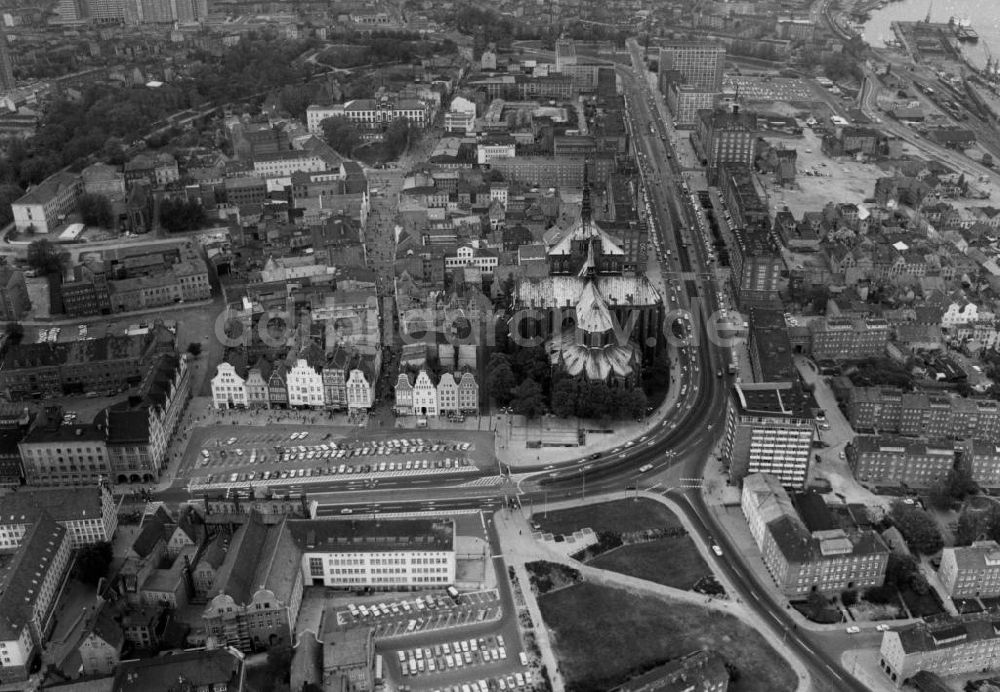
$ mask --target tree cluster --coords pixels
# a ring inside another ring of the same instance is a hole
[[[888,517],[900,532],[911,550],[924,555],[931,555],[941,550],[943,546],[943,540],[939,526],[930,514],[916,505],[897,500],[892,505]]]
[[[207,217],[203,207],[197,201],[166,197],[162,199],[160,204],[159,219],[162,226],[169,232],[181,232],[199,229],[205,224]]]
[[[413,35],[408,38],[400,36],[383,36],[376,32],[372,34],[353,34],[342,37],[342,42],[348,42],[352,45],[342,45],[323,51],[316,59],[320,64],[340,68],[349,68],[367,65],[390,63],[411,63],[442,54],[453,54],[457,52],[457,46],[452,40],[436,41],[421,40],[418,36]]]
[[[77,202],[82,221],[85,225],[111,229],[114,219],[111,203],[105,196],[99,194],[87,193],[80,196]]]
[[[644,414],[647,404],[646,394],[640,389],[613,388],[602,382],[592,382],[575,378],[564,377],[558,380],[553,387],[552,400],[552,411],[558,416],[563,417],[576,416],[584,418],[614,419],[637,418]]]
[[[855,364],[854,368],[847,374],[852,383],[857,387],[883,385],[896,386],[908,391],[913,390],[913,377],[903,366],[888,358],[868,358]]]
[[[978,486],[972,477],[971,472],[966,464],[960,463],[939,478],[931,485],[928,495],[930,503],[937,509],[949,509],[969,496],[978,493]]]
[[[354,149],[360,145],[362,141],[361,135],[356,125],[344,116],[335,116],[322,121],[321,125],[326,143],[343,156],[350,157]]]
[[[28,265],[40,275],[47,275],[54,274],[62,276],[69,258],[69,254],[61,250],[45,237],[33,242],[28,246],[27,259]]]
[[[1000,541],[1000,506],[993,502],[989,502],[980,507],[965,506],[959,515],[955,532],[955,545],[960,546],[966,546],[977,540],[995,540]]]

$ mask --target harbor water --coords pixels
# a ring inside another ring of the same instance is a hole
[[[1000,59],[1000,2],[993,0],[906,0],[891,2],[880,9],[873,10],[870,14],[870,20],[863,25],[863,38],[869,45],[879,48],[885,46],[884,42],[895,38],[891,26],[892,22],[899,21],[911,22],[925,20],[929,10],[931,22],[947,23],[952,16],[958,21],[965,22],[979,35],[979,42],[960,42],[960,49],[970,63],[979,68],[985,67],[989,54],[995,60]]]

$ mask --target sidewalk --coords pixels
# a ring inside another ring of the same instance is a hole
[[[708,598],[699,594],[588,566],[566,557],[547,545],[532,538],[527,508],[520,511],[500,510],[494,518],[498,535],[505,557],[518,573],[533,620],[539,623],[538,640],[543,652],[543,659],[550,671],[559,670],[548,663],[556,660],[534,596],[530,591],[530,581],[525,581],[526,575],[522,576],[524,562],[541,559],[571,566],[579,571],[588,581],[617,588],[624,588],[647,595],[678,600],[726,613],[740,619],[750,627],[760,632],[774,649],[783,656],[799,678],[798,692],[807,692],[810,688],[810,677],[806,669],[797,658],[790,657],[779,636],[769,628],[761,628],[759,622],[742,603],[728,599]],[[661,495],[643,492],[640,497],[659,502],[670,508],[691,534],[691,527],[684,513],[680,512],[673,501]],[[623,492],[590,497],[584,505],[626,499],[633,496]],[[549,511],[580,506],[579,501],[550,502]],[[713,564],[715,555],[710,555],[706,546],[694,539],[695,544],[709,565]],[[730,594],[736,591],[725,575],[715,575]],[[553,674],[554,690],[564,689],[562,679]]]

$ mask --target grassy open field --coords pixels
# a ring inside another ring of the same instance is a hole
[[[542,531],[555,534],[571,534],[575,531],[585,528],[590,528],[596,532],[608,531],[618,533],[625,533],[647,529],[681,527],[680,522],[669,508],[650,500],[620,500],[549,512],[547,518],[544,512],[536,512],[533,516],[533,520],[542,526]]]
[[[680,589],[691,589],[699,579],[712,573],[690,538],[686,536],[667,537],[649,542],[619,547],[601,555],[588,562],[589,566],[612,571]]]
[[[754,630],[732,616],[685,603],[635,594],[630,591],[583,583],[538,598],[543,617],[552,634],[557,655],[570,692],[603,692],[656,665],[700,649],[716,650],[739,671],[738,679],[728,688],[733,692],[787,692],[796,689],[797,676],[787,663]]]

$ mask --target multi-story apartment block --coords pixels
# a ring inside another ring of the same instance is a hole
[[[821,317],[810,322],[811,352],[815,360],[843,360],[860,359],[879,356],[883,354],[890,337],[889,322],[881,318]]]
[[[318,153],[296,150],[256,155],[253,162],[255,175],[261,178],[273,178],[288,177],[297,172],[324,172],[330,170],[333,164]]]
[[[259,515],[255,513],[235,531],[208,595],[208,602],[202,616],[208,633],[222,640],[228,645],[245,652],[291,642],[303,592],[303,581],[300,552],[290,533],[288,520],[283,518],[276,524],[266,524]]]
[[[584,172],[587,163],[585,159],[577,157],[516,156],[511,158],[498,158],[493,160],[491,168],[500,172],[505,180],[521,182],[527,185],[536,186],[582,188],[584,181]]]
[[[313,105],[307,108],[306,117],[307,128],[310,133],[317,135],[323,135],[322,122],[330,117],[344,117],[351,121],[364,131],[376,131],[385,129],[392,121],[401,118],[406,118],[412,126],[424,127],[429,120],[431,109],[426,103],[412,99],[393,100],[387,97],[376,99],[357,99],[338,105],[327,107]]]
[[[71,551],[71,539],[68,530],[43,510],[36,513],[33,521],[26,527],[16,547],[4,551],[3,560],[4,568],[0,573],[0,638],[0,683],[9,684],[27,680],[31,665],[54,625],[54,607],[69,566]],[[6,515],[9,508],[5,506],[2,512]]]
[[[324,403],[324,390],[321,370],[312,366],[304,359],[299,358],[289,370],[287,375],[288,405],[295,407],[322,407]]]
[[[723,164],[720,171],[720,192],[732,213],[731,279],[739,305],[745,309],[757,306],[769,307],[780,304],[778,298],[784,264],[779,245],[771,232],[769,213],[749,168],[734,164]]]
[[[938,575],[942,584],[952,598],[990,598],[1000,595],[1000,544],[992,540],[973,542],[970,546],[954,547],[945,547],[942,552]]]
[[[737,481],[751,474],[764,473],[773,475],[786,487],[797,489],[804,488],[810,462],[812,441],[815,433],[815,401],[811,394],[794,383],[745,383],[735,385],[728,407],[723,442],[723,459],[727,462],[732,480]]]
[[[159,330],[155,330],[146,335],[127,335],[99,337],[95,339],[41,344],[20,344],[9,348],[0,361],[0,388],[8,392],[13,399],[44,396],[63,396],[67,392],[95,392],[117,391],[139,383],[162,346],[158,339]]]
[[[905,392],[889,387],[857,387],[850,391],[847,404],[848,419],[856,431],[874,431],[932,438],[961,439],[974,438],[989,441],[1000,441],[1000,405],[992,399],[963,398],[917,392]]]
[[[299,520],[287,522],[301,555],[301,572],[309,584],[347,589],[371,588],[385,590],[442,588],[455,582],[455,527],[452,521],[419,520],[406,520],[341,522]]]
[[[879,586],[883,583],[890,550],[878,534],[872,531],[836,529],[810,530],[799,516],[778,479],[766,474],[754,474],[744,479],[741,506],[769,572],[779,588],[787,596],[800,598],[816,590],[833,594],[848,589]],[[812,507],[814,513],[826,507]]]
[[[118,483],[154,482],[159,478],[166,464],[168,442],[176,431],[191,394],[191,381],[187,358],[165,353],[147,374],[137,393],[122,401],[108,407],[97,416],[95,423],[104,432],[112,479]]]
[[[719,95],[713,91],[705,91],[677,81],[667,81],[664,88],[665,99],[668,107],[676,122],[676,129],[692,129],[696,126],[699,112],[716,108]]]
[[[756,153],[757,127],[757,115],[750,111],[741,111],[737,106],[730,110],[719,109],[699,111],[696,126],[696,135],[695,140],[702,151],[702,157],[708,161],[708,170],[709,180],[714,182],[717,178],[721,166],[725,164],[740,164],[749,167],[753,165]]]
[[[658,68],[660,74],[668,73],[673,70],[679,72],[683,83],[700,91],[713,92],[720,92],[722,88],[726,51],[723,46],[700,42],[671,42],[660,46]]]
[[[56,410],[38,423],[21,441],[18,446],[20,451],[26,484],[30,486],[96,486],[100,481],[112,478],[112,470],[107,448],[105,431],[95,423],[63,424],[60,411]]]
[[[984,488],[1000,488],[1000,448],[996,441],[977,439],[966,444],[964,448],[964,459],[967,464],[973,478],[977,484]]]
[[[109,486],[105,484],[91,489],[69,488],[21,489],[4,497],[3,507],[0,511],[0,550],[8,550],[19,546],[28,528],[43,511],[68,530],[72,549],[86,545],[113,540],[117,525],[117,506],[111,494]]]
[[[54,174],[29,190],[11,205],[15,227],[20,232],[27,232],[30,228],[34,233],[47,234],[55,230],[76,207],[77,200],[83,190],[83,184],[79,175],[61,171]]]
[[[1000,667],[1000,629],[993,620],[992,613],[940,618],[931,623],[923,621],[884,633],[880,649],[880,668],[898,688],[906,685],[917,672],[925,671],[943,676],[955,676],[967,673],[983,673]]]
[[[846,449],[846,456],[856,479],[864,483],[880,487],[904,487],[912,489],[927,489],[951,470],[956,462],[956,444],[949,440],[939,440],[933,441],[895,437],[858,435]]]

